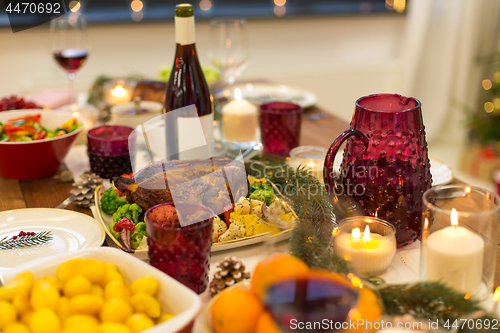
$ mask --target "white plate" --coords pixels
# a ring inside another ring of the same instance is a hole
[[[432,176],[432,186],[444,185],[450,183],[454,179],[454,175],[452,169],[447,165],[443,162],[433,157],[429,157],[431,166],[430,168],[430,172]]]
[[[55,275],[57,267],[68,260],[78,258],[91,258],[116,265],[123,276],[126,283],[129,284],[139,278],[146,276],[152,276],[159,282],[160,290],[158,295],[158,299],[162,308],[163,312],[171,312],[176,316],[164,323],[155,326],[142,332],[155,333],[192,332],[188,328],[193,322],[201,307],[201,302],[199,297],[194,292],[166,274],[147,264],[130,256],[122,251],[110,248],[100,247],[101,248],[87,249],[71,253],[56,255],[16,268],[5,275],[6,282],[10,281],[18,274],[25,271],[29,271],[33,273],[36,279]]]
[[[256,83],[248,83],[246,84],[237,84],[230,87],[224,91],[224,96],[233,99],[235,89],[240,89],[243,98],[257,105],[273,101],[288,102],[296,103],[305,109],[311,107],[316,103],[317,99],[316,95],[310,92],[284,85]]]
[[[58,209],[44,208],[31,208],[0,212],[0,239],[13,236],[18,234],[22,231],[28,231],[39,232],[48,230],[52,231],[53,237],[49,242],[39,245],[27,247],[20,247],[13,249],[0,250],[0,271],[7,272],[20,265],[28,262],[38,260],[47,256],[55,254],[73,252],[81,249],[97,247],[101,246],[105,238],[105,234],[98,222],[91,217],[75,211]]]
[[[112,216],[104,213],[100,207],[100,199],[104,191],[103,186],[98,186],[95,190],[96,205],[95,208],[95,217],[107,234],[106,241],[108,246],[120,248],[122,249],[122,245],[116,238],[112,236],[109,230],[108,225],[113,222]],[[210,251],[214,252],[237,248],[250,245],[265,242],[268,238],[268,234],[261,234],[219,243],[214,243]],[[271,237],[276,241],[281,241],[290,238],[291,234],[291,229],[289,229]],[[144,260],[148,258],[147,248],[145,249],[136,251],[132,254],[138,258]]]

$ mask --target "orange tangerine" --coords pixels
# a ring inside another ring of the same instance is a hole
[[[245,290],[233,288],[222,292],[213,303],[211,314],[213,326],[215,333],[254,333],[256,328],[257,322],[260,316],[265,311],[264,307],[260,301],[252,292]]]
[[[299,259],[290,255],[281,254],[277,254],[258,263],[254,271],[251,282],[251,291],[262,298],[267,288],[272,284],[278,281],[288,278],[302,278],[307,277],[310,271],[307,265]]]
[[[351,310],[346,321],[356,322],[361,319],[364,320],[365,325],[359,325],[359,329],[353,328],[346,329],[343,333],[362,333],[366,331],[363,330],[366,325],[366,323],[371,322],[373,327],[383,314],[383,309],[380,300],[374,291],[363,286],[359,291],[359,299],[356,307]],[[378,330],[374,329],[372,330],[367,330],[366,332],[374,332]]]
[[[283,333],[276,324],[273,319],[271,315],[268,311],[266,311],[259,317],[255,333]]]

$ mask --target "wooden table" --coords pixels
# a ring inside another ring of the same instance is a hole
[[[63,183],[59,180],[52,177],[29,181],[20,181],[5,179],[0,177],[0,211],[24,208],[47,207],[55,207],[68,197],[71,187],[71,183]],[[337,135],[349,127],[348,123],[333,115],[326,113],[317,107],[307,111],[308,114],[315,113],[320,114],[322,118],[316,119],[304,119],[301,134],[301,145],[309,145],[329,147]],[[495,280],[495,286],[500,285],[500,246],[498,249]],[[93,216],[90,209],[79,208],[73,203],[66,208],[77,211]],[[66,169],[63,165],[60,171]]]
[[[66,199],[70,195],[71,183],[64,183],[57,179],[50,177],[28,181],[21,181],[6,179],[0,177],[0,211],[15,209],[25,208],[46,207],[51,208],[56,206]],[[329,147],[331,143],[339,133],[348,128],[348,124],[344,121],[317,108],[313,108],[307,112],[307,115],[320,114],[322,118],[318,119],[304,119],[301,134],[301,145],[312,145]],[[79,208],[73,203],[66,208],[77,211],[90,215],[92,215],[90,209]],[[65,169],[63,165],[59,172]]]

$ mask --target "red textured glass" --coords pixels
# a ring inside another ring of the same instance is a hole
[[[376,216],[393,224],[396,228],[396,239],[399,247],[412,243],[421,236],[422,194],[431,187],[432,182],[420,102],[416,99],[395,94],[378,94],[363,97],[357,100],[355,110],[350,129],[346,130],[335,139],[325,159],[324,177],[327,188],[337,202],[348,202],[351,197],[368,216]],[[334,158],[341,145],[347,140],[338,180],[333,172]]]
[[[88,146],[88,154],[92,172],[96,173],[102,178],[109,179],[133,172],[132,165],[132,161],[134,161],[135,148],[133,140],[129,141],[129,137],[135,128],[124,126],[113,125],[115,126],[102,126],[92,129],[87,132]],[[130,142],[131,147],[128,146]]]
[[[270,103],[262,104],[259,109],[259,119],[261,134],[261,138],[264,153],[286,157],[288,156],[291,149],[299,146],[301,123],[301,118],[302,108],[298,105],[292,103],[280,102],[272,102]]]
[[[212,239],[212,224],[214,216],[214,212],[209,208],[201,205],[190,203],[165,203],[150,208],[145,215],[150,264],[188,287],[199,294],[205,290],[208,284]],[[210,217],[196,223],[183,227],[169,227],[160,225],[151,220],[152,212],[157,208],[165,205],[174,206],[177,210],[179,215],[184,216],[201,212],[209,213]]]

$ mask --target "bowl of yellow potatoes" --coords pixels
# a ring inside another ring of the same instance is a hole
[[[136,333],[140,332],[155,333],[159,332],[186,333],[191,332],[194,320],[201,307],[201,302],[197,294],[172,278],[144,262],[120,250],[111,248],[96,248],[48,257],[19,267],[5,274],[5,286],[0,287],[0,333]]]

